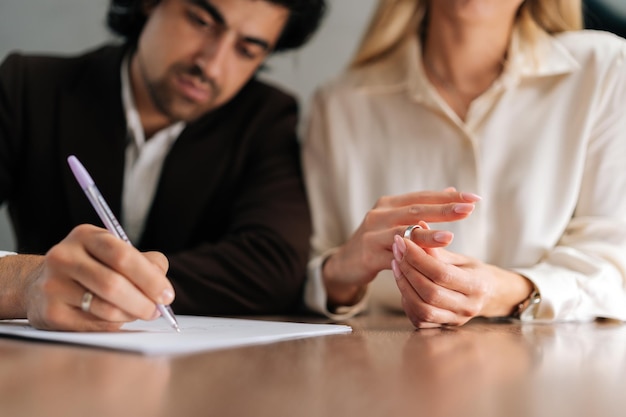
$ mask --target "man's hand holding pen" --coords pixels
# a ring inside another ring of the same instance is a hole
[[[174,300],[174,290],[166,275],[168,264],[167,258],[159,252],[142,253],[132,246],[114,236],[105,229],[90,225],[79,225],[65,239],[55,246],[44,256],[40,267],[34,270],[25,301],[27,316],[32,326],[44,329],[83,331],[113,331],[119,329],[123,324],[138,319],[151,320],[160,316],[156,303],[168,305]],[[81,306],[86,291],[93,295],[87,312]]]

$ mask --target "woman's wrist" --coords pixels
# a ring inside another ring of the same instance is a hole
[[[486,317],[504,317],[511,316],[519,310],[520,304],[529,299],[535,289],[534,285],[530,280],[523,276],[514,272],[491,266],[494,270],[496,277],[497,287],[493,294],[491,305],[487,306],[483,315]]]
[[[352,283],[347,283],[342,280],[341,268],[337,264],[337,257],[333,254],[328,257],[324,262],[322,266],[322,277],[327,295],[327,305],[330,311],[338,307],[343,306],[352,306],[359,302],[365,294],[366,286]]]

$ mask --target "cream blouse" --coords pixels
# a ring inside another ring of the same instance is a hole
[[[358,70],[351,70],[316,91],[303,148],[303,160],[314,225],[313,247],[304,299],[309,308],[335,319],[348,318],[373,303],[400,310],[400,295],[390,270],[382,271],[369,287],[365,298],[358,305],[329,312],[320,268],[324,259],[352,235],[379,197],[423,190],[440,190],[451,186],[483,197],[470,217],[460,222],[432,224],[431,228],[451,230],[455,237],[448,249],[519,273],[530,279],[538,288],[542,298],[535,320],[589,320],[602,316],[626,321],[626,40],[602,32],[581,31],[549,36],[545,33],[531,46],[514,33],[503,74],[487,91],[473,102],[463,123],[437,93],[423,73],[419,41],[413,38],[383,61]]]

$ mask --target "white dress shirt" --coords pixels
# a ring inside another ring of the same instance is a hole
[[[126,116],[129,140],[126,150],[122,206],[121,222],[131,242],[137,242],[141,236],[148,213],[153,200],[164,161],[171,147],[185,127],[185,122],[177,122],[157,132],[150,139],[146,140],[142,124],[134,102],[129,76],[129,56],[123,62],[121,72],[123,104]]]
[[[453,223],[431,224],[431,228],[453,231],[454,239],[448,249],[519,273],[533,281],[543,297],[535,316],[537,320],[590,320],[599,316],[626,320],[626,98],[626,40],[601,32],[579,31],[550,36],[543,34],[532,46],[514,33],[503,73],[489,89],[471,104],[465,121],[460,120],[431,85],[423,72],[419,40],[414,38],[395,51],[388,59],[358,70],[352,70],[324,86],[315,95],[303,149],[305,175],[313,217],[314,233],[305,296],[307,307],[336,319],[347,318],[373,303],[401,310],[399,291],[390,270],[382,271],[370,285],[365,298],[357,305],[330,313],[321,274],[322,261],[353,234],[379,197],[423,190],[442,190],[449,186],[484,197],[468,219]]]

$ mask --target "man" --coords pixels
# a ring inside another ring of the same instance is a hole
[[[302,46],[316,29],[324,12],[324,0],[112,0],[108,26],[126,38],[124,46],[107,46],[75,58],[9,56],[0,68],[0,202],[7,201],[20,254],[0,257],[0,318],[27,317],[35,327],[65,330],[115,330],[128,320],[158,318],[156,303],[171,304],[177,314],[237,314],[290,312],[299,303],[307,258],[310,220],[301,177],[295,133],[297,109],[293,98],[255,79],[255,74],[271,52]],[[83,162],[137,249],[97,226],[101,223],[67,166],[66,158],[73,153]]]

